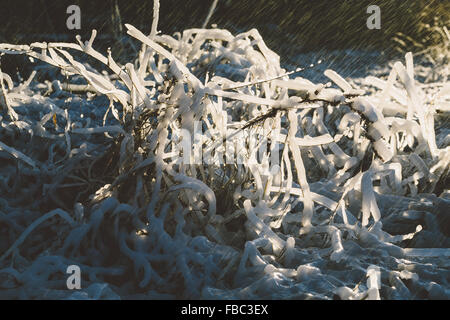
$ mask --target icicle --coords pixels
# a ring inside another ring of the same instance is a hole
[[[367,299],[370,300],[381,300],[379,292],[379,289],[381,289],[380,268],[376,266],[369,266],[367,270],[367,288],[368,286],[367,294]]]
[[[375,197],[372,184],[372,174],[370,171],[366,171],[362,176],[361,185],[361,190],[363,195],[362,202],[362,210],[363,214],[362,225],[365,226],[369,223],[369,218],[371,214],[376,221],[380,220],[381,216]]]

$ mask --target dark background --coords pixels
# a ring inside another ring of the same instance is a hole
[[[392,39],[400,32],[404,34],[400,50],[415,50],[419,43],[430,45],[440,40],[428,30],[423,28],[425,24],[450,25],[450,1],[438,0],[253,0],[220,0],[209,24],[216,23],[221,28],[226,28],[234,33],[248,30],[254,27],[258,29],[269,46],[280,54],[289,55],[309,51],[340,49],[355,49],[383,51],[393,55],[398,51],[400,45]],[[120,22],[132,24],[147,33],[151,30],[153,0],[105,0],[101,1],[85,0],[0,0],[0,42],[19,43],[28,43],[34,41],[74,41],[75,34],[80,33],[84,38],[89,37],[91,29],[96,28],[104,40],[116,39],[126,33]],[[161,0],[160,19],[158,30],[168,34],[188,28],[202,26],[213,0]],[[71,31],[66,28],[66,8],[73,3],[80,6],[82,15],[81,30]],[[370,30],[366,27],[367,7],[372,4],[380,5],[381,11],[381,30]]]

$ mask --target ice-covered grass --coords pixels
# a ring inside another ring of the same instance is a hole
[[[66,298],[70,299],[147,298],[204,298],[371,299],[450,298],[449,221],[450,201],[448,181],[450,153],[448,117],[450,98],[448,70],[441,82],[422,84],[416,80],[413,56],[409,52],[403,61],[395,62],[388,76],[371,76],[360,79],[345,79],[329,68],[323,73],[331,82],[316,84],[303,77],[300,68],[295,74],[281,67],[279,56],[267,47],[256,29],[236,35],[222,29],[190,29],[173,36],[157,34],[156,21],[149,36],[126,24],[129,36],[143,43],[138,58],[122,67],[115,62],[112,51],[104,55],[94,49],[95,31],[89,41],[74,43],[36,43],[25,45],[0,44],[1,54],[21,54],[52,66],[39,68],[52,77],[52,81],[34,81],[35,72],[26,80],[16,81],[0,71],[0,157],[0,298]],[[194,136],[196,120],[210,132],[192,145],[192,150],[205,149],[211,154],[207,163],[185,162],[195,157],[182,148],[185,131]],[[81,266],[83,289],[74,293],[66,289],[66,266],[74,264]],[[222,160],[228,146],[236,150],[236,160],[231,163]]]

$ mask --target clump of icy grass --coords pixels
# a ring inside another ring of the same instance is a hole
[[[155,26],[148,37],[132,26],[126,25],[129,35],[143,43],[137,60],[120,67],[109,51],[106,56],[94,49],[95,30],[87,43],[37,43],[21,46],[0,44],[1,54],[23,54],[60,69],[63,77],[56,75],[53,82],[39,83],[30,78],[15,85],[8,74],[0,73],[0,146],[2,161],[0,172],[0,296],[5,298],[313,298],[370,299],[449,298],[449,221],[448,174],[450,151],[448,120],[450,87],[447,82],[424,86],[414,79],[413,56],[407,53],[404,62],[396,62],[387,79],[367,77],[358,88],[330,69],[325,72],[331,83],[318,84],[301,77],[301,73],[289,73],[280,66],[279,56],[268,48],[256,29],[235,36],[222,29],[190,29],[172,36],[157,35]],[[208,163],[195,164],[181,147],[186,130],[193,136],[196,120],[210,133],[194,143],[191,149],[202,148],[211,153]],[[66,267],[73,264],[81,266],[83,290],[74,293],[66,290]],[[224,162],[223,140],[237,148],[235,163]],[[80,54],[104,65],[106,70],[97,70],[78,58]]]

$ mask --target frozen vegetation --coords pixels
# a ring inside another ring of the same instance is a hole
[[[112,52],[100,53],[94,49],[95,30],[90,41],[73,43],[34,43],[30,45],[0,44],[1,54],[21,54],[38,63],[29,78],[15,80],[0,71],[0,299],[148,299],[171,298],[232,299],[450,299],[450,198],[449,186],[450,134],[449,32],[444,28],[442,50],[431,62],[424,53],[414,56],[410,54],[369,76],[346,79],[326,67],[326,60],[317,66],[298,65],[292,71],[281,68],[279,56],[267,47],[256,29],[236,35],[222,29],[191,29],[171,36],[157,34],[155,22],[149,37],[127,24],[128,35],[142,44],[138,57],[123,67],[115,62]],[[66,288],[67,266],[79,265],[82,273],[82,290],[71,291]],[[188,149],[183,148],[184,131],[193,135],[198,121],[207,132]],[[198,147],[209,152],[208,162],[191,161]],[[308,75],[319,70],[326,80],[322,83],[309,80]],[[234,162],[223,161],[228,147],[236,154]],[[36,74],[46,75],[47,81],[35,81]]]

